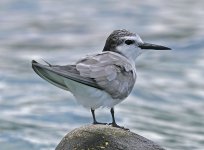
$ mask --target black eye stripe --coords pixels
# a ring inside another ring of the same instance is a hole
[[[130,45],[134,43],[136,41],[132,40],[127,40],[126,39],[125,44]]]

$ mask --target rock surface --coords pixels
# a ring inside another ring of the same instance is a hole
[[[107,125],[88,125],[90,126],[86,126],[78,128],[72,131],[65,136],[61,141],[56,148],[56,150],[107,150],[164,150],[163,148],[151,141],[141,136],[129,131],[117,128],[112,127]]]

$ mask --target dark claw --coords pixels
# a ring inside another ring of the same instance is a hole
[[[120,126],[115,123],[110,123],[107,125],[112,125],[112,127],[120,128],[121,129],[125,130],[129,130],[129,129],[122,126]]]

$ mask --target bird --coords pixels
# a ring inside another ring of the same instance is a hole
[[[104,108],[105,107],[109,108],[112,118],[112,122],[107,125],[128,130],[127,128],[120,126],[116,123],[114,112],[114,106],[118,104],[129,96],[132,90],[136,81],[137,76],[136,71],[136,58],[144,52],[148,50],[171,50],[171,48],[155,44],[151,44],[143,41],[138,34],[129,31],[125,29],[121,29],[117,30],[114,30],[108,37],[103,48],[102,52],[97,53],[85,56],[72,64],[64,65],[52,65],[45,61],[46,65],[38,63],[38,62],[32,59],[32,67],[35,72],[42,78],[52,84],[60,88],[71,92],[79,104],[91,110],[93,120],[93,124],[107,124],[96,121],[95,110],[100,107]]]

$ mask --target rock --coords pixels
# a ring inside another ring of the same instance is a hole
[[[78,128],[72,131],[65,136],[61,141],[56,148],[56,150],[107,150],[164,150],[164,148],[162,148],[158,145],[151,141],[139,135],[129,131],[113,127],[106,125],[88,125],[90,126],[86,126]]]

